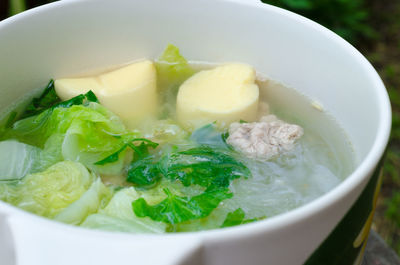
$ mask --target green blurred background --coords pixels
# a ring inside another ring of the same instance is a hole
[[[384,167],[384,181],[374,221],[373,228],[385,239],[388,244],[400,254],[400,138],[400,0],[263,0],[263,2],[275,5],[298,13],[316,21],[334,31],[350,42],[365,55],[377,70],[384,81],[390,96],[393,110],[392,133],[387,153],[387,158]],[[0,20],[29,8],[52,2],[47,0],[0,0]]]

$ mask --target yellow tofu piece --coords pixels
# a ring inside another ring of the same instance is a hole
[[[219,127],[226,128],[231,123],[242,119],[251,122],[256,120],[258,107],[259,95],[259,88],[255,82],[256,75],[254,69],[250,66],[246,64],[236,63],[232,63],[213,68],[215,69],[201,71],[194,75],[183,83],[179,89],[176,108],[178,121],[183,125],[188,128],[194,129],[209,123],[216,121]]]
[[[95,76],[80,78],[71,78],[59,79],[55,81],[55,87],[57,95],[63,100],[67,100],[73,97],[87,92],[91,89],[98,98],[100,103],[107,108],[112,111],[122,119],[128,128],[134,128],[139,122],[148,117],[156,114],[158,102],[157,101],[156,76],[156,70],[153,62],[146,60],[125,66],[116,70]]]

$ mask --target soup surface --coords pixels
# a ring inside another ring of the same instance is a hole
[[[0,155],[0,199],[27,211],[62,222],[89,228],[136,233],[155,233],[196,231],[234,226],[268,218],[303,205],[326,193],[337,185],[351,173],[355,164],[353,150],[344,132],[333,118],[325,112],[320,104],[312,101],[295,90],[261,76],[256,77],[253,67],[243,64],[225,64],[221,65],[188,63],[175,46],[170,45],[155,63],[146,60],[127,65],[115,70],[89,77],[60,79],[50,82],[47,87],[15,104],[12,111],[5,111],[1,130]]]

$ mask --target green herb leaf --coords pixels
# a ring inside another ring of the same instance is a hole
[[[128,174],[127,181],[135,184],[140,187],[144,187],[148,188],[156,184],[160,180],[162,176],[157,164],[154,161],[153,155],[148,157],[144,158],[132,163],[128,170]]]
[[[134,154],[132,162],[128,169],[127,181],[131,182],[139,186],[149,186],[154,184],[158,182],[161,178],[160,173],[156,164],[155,165],[154,157],[150,155],[149,148],[156,148],[159,144],[144,138],[137,138],[129,139],[130,136],[124,135],[122,136],[117,136],[117,138],[126,138],[124,141],[125,143],[119,150],[114,153],[95,163],[95,165],[104,165],[109,163],[113,163],[119,160],[121,153],[129,146],[134,152]],[[138,145],[135,145],[134,142],[142,142]]]
[[[90,102],[94,102],[99,103],[99,101],[95,94],[90,90],[91,91],[88,91],[85,95],[87,101]]]
[[[229,186],[230,182],[234,179],[242,177],[247,177],[251,175],[250,171],[246,166],[229,155],[220,150],[215,149],[205,146],[201,146],[183,151],[173,153],[163,158],[160,162],[161,163],[160,168],[164,176],[165,176],[171,180],[180,180],[184,186],[188,186],[195,184],[205,187],[210,190],[216,188],[225,188]]]
[[[150,156],[149,148],[157,148],[158,144],[147,139],[143,138],[136,138],[131,141],[128,145],[134,150],[134,157],[132,162],[129,167],[128,172],[127,181],[135,184],[141,187],[148,187],[152,186],[158,182],[161,178],[161,174],[154,156]],[[137,141],[141,141],[140,145],[135,145],[131,142],[135,142]]]
[[[86,105],[90,102],[94,102],[99,103],[98,99],[92,91],[87,92],[86,94],[82,94],[68,100],[61,102],[60,98],[57,96],[54,85],[54,81],[50,79],[50,81],[43,92],[40,97],[33,99],[29,105],[25,108],[24,112],[20,115],[19,120],[29,118],[40,114],[47,111],[47,113],[39,117],[44,119],[41,121],[35,121],[40,124],[44,123],[50,115],[53,109],[58,108],[68,108],[74,105]],[[7,123],[8,127],[11,127],[12,123],[16,120],[17,113],[12,121],[9,119]]]
[[[16,121],[18,113],[16,111],[12,111],[9,115],[6,122],[4,127],[7,128],[11,128],[13,123]]]
[[[155,148],[159,145],[156,143],[144,138],[132,138],[134,139],[125,140],[125,144],[117,151],[101,160],[96,162],[95,165],[104,165],[109,163],[113,163],[119,160],[119,155],[128,147],[129,147],[135,151],[134,156],[134,161],[147,156],[149,153],[148,148],[150,147]],[[141,144],[137,146],[132,143],[134,142],[138,142],[138,141],[142,142]],[[126,136],[116,136],[116,138],[120,138],[125,137],[126,139]]]
[[[52,109],[57,108],[68,108],[74,105],[88,105],[89,102],[92,102],[99,103],[98,99],[92,91],[90,91],[85,94],[81,94],[68,100],[58,103],[51,107]]]
[[[149,148],[151,148],[155,149],[158,145],[158,143],[156,143],[150,140],[143,138],[135,138],[131,140],[130,140],[128,144],[128,146],[132,148],[135,152],[133,161],[136,161],[149,155]],[[134,145],[133,142],[141,142],[138,146]]]
[[[114,153],[101,160],[93,164],[98,165],[104,165],[109,163],[113,163],[119,160],[119,155],[126,149],[128,145],[126,143],[124,146]]]
[[[221,201],[231,198],[233,194],[229,192],[229,189],[216,190],[203,193],[193,197],[182,197],[174,195],[167,189],[163,189],[167,196],[167,198],[158,204],[152,206],[147,204],[145,200],[141,198],[132,202],[133,212],[139,217],[150,217],[152,220],[172,224],[176,224],[191,220],[200,219],[206,217],[219,205]]]
[[[26,108],[22,115],[21,114],[21,118],[25,118],[36,115],[53,106],[60,102],[61,102],[60,98],[57,96],[54,85],[54,80],[50,80],[48,84],[42,93],[38,98],[34,98],[31,102]]]
[[[265,217],[249,219],[245,219],[245,212],[240,208],[239,208],[234,211],[229,213],[228,213],[226,218],[221,226],[221,228],[228,227],[236,226],[239,225],[249,223],[260,220],[265,218]]]

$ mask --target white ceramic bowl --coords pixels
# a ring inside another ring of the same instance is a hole
[[[300,264],[355,264],[359,262],[372,216],[375,190],[379,181],[378,164],[383,155],[390,131],[391,115],[389,99],[381,79],[365,58],[347,42],[325,28],[305,18],[284,10],[255,1],[207,0],[198,1],[190,0],[65,0],[28,11],[0,22],[0,108],[4,108],[33,88],[41,87],[51,78],[68,76],[145,57],[155,58],[169,42],[176,44],[188,59],[217,62],[232,61],[247,62],[271,78],[282,82],[321,102],[327,110],[337,118],[349,136],[359,159],[357,169],[342,183],[330,192],[310,203],[294,210],[259,222],[232,228],[194,233],[158,235],[136,235],[91,231],[54,222],[29,214],[0,201],[0,254],[3,264],[35,265],[140,264],[266,264],[277,265]]]

